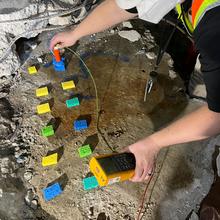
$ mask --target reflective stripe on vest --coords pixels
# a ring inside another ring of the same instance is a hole
[[[194,0],[192,4],[192,21],[194,29],[196,29],[195,28],[201,20],[205,13],[209,10],[214,8],[218,6],[220,6],[220,0]]]
[[[184,12],[181,6],[181,4],[177,4],[176,6],[176,10],[178,13],[179,17],[182,21],[182,22],[184,25],[187,31],[190,36],[192,35],[193,31],[194,30],[191,22],[189,18],[188,17],[188,12]]]

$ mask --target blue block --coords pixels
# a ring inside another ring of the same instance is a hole
[[[65,58],[62,58],[60,62],[58,62],[54,59],[56,58],[53,58],[53,64],[55,71],[60,72],[65,71],[65,63],[64,65]]]
[[[83,184],[84,190],[88,190],[93,189],[98,187],[99,185],[95,176],[91,176],[93,177],[90,177],[83,179]]]
[[[89,128],[88,127],[87,121],[85,120],[78,120],[74,121],[74,127],[75,131],[79,131],[85,129]]]
[[[43,189],[43,195],[45,200],[47,201],[51,200],[62,193],[62,191],[61,187],[59,183],[56,183],[48,187]]]

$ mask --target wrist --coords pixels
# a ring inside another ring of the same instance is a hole
[[[75,41],[78,41],[82,36],[78,30],[76,29],[78,28],[75,29],[71,31],[71,35]]]
[[[157,143],[152,134],[151,136],[149,136],[146,138],[142,140],[145,146],[148,147],[149,147],[155,150],[155,151],[159,151],[162,147]]]

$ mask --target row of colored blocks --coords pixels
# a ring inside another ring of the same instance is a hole
[[[74,121],[74,130],[76,131],[80,131],[88,128],[88,124],[86,120],[78,120]],[[43,128],[42,128],[41,132],[42,136],[47,137],[54,135],[55,132],[53,126],[51,125],[49,125],[47,126]]]
[[[63,190],[60,184],[58,182],[48,187],[43,189],[43,196],[46,201],[49,201],[53,199],[59,195],[63,192]],[[91,176],[93,177],[84,178],[83,181],[84,190],[88,190],[96,188],[99,186],[98,182],[95,176]]]
[[[45,104],[41,104],[37,106],[37,113],[40,114],[44,114],[52,111],[51,110],[49,103],[43,103]],[[66,100],[66,104],[67,108],[70,108],[75,107],[80,105],[80,103],[78,97],[74,97],[74,98]]]
[[[58,153],[54,153],[54,154],[49,155],[42,158],[42,166],[48,166],[57,164],[58,160]],[[78,151],[80,158],[83,158],[88,156],[92,154],[92,150],[89,144],[87,145],[85,145],[79,148]]]
[[[69,80],[71,81],[66,81],[61,83],[62,87],[63,90],[67,90],[75,88],[75,84],[73,80]],[[36,90],[36,95],[37,97],[44,96],[45,96],[49,94],[47,86],[40,88]]]
[[[44,200],[48,201],[54,198],[60,194],[61,194],[63,190],[62,189],[59,183],[56,183],[44,189],[43,190]],[[85,190],[93,189],[94,188],[98,187],[98,183],[95,177],[94,176],[83,179],[83,185]],[[48,166],[52,165],[57,164],[58,160],[58,155],[59,154],[55,153],[48,156],[42,158],[42,165],[44,166]],[[78,149],[79,155],[82,158],[88,156],[92,154],[92,149],[91,151],[90,145],[87,145],[83,146]],[[85,120],[78,120],[74,121],[74,128],[77,132],[88,127],[87,121]],[[41,114],[46,113],[51,111],[50,108],[49,103],[47,103],[37,106],[38,115],[39,114]],[[46,137],[50,136],[54,134],[54,130],[52,125],[49,125],[42,129],[42,135]],[[47,86],[36,90],[36,95],[37,97],[46,96],[49,94]],[[74,107],[79,105],[79,101],[78,98],[74,98],[66,101],[66,104],[68,108]],[[68,89],[75,88],[75,85],[73,81],[68,81],[70,82],[64,82],[63,81],[62,86],[64,90]],[[29,68],[29,74],[33,74],[37,72],[36,67],[35,68],[34,66]],[[62,69],[63,72],[65,69],[64,67],[64,70]],[[53,59],[53,63],[55,62]]]
[[[36,89],[36,96],[38,97],[47,96],[49,94],[48,87],[46,86],[44,87],[43,87]],[[73,80],[69,80],[71,81],[66,81],[61,83],[62,87],[63,90],[67,90],[75,88],[75,84]]]
[[[58,183],[54,183],[54,184],[48,187],[43,189],[43,194],[45,201],[49,201],[53,199],[59,195],[63,192],[61,185]],[[96,188],[99,186],[97,179],[96,180],[95,176],[91,176],[93,177],[88,177],[83,179],[83,186],[84,190],[88,190]],[[55,153],[50,155],[42,158],[42,165],[44,166],[48,166],[52,165],[57,164],[58,160],[58,155],[59,154]],[[78,149],[79,155],[82,158],[88,156],[92,154],[92,149],[91,151],[90,145],[87,145],[83,146]]]

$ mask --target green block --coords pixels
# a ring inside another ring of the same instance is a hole
[[[52,125],[44,127],[41,131],[43,136],[46,137],[54,135],[54,130]]]
[[[75,98],[74,98],[67,100],[66,99],[66,104],[68,108],[75,107],[75,106],[79,106],[80,105],[79,100],[76,96]]]
[[[89,144],[84,146],[83,146],[78,149],[79,154],[80,158],[82,158],[88,156],[92,154],[92,151]]]

